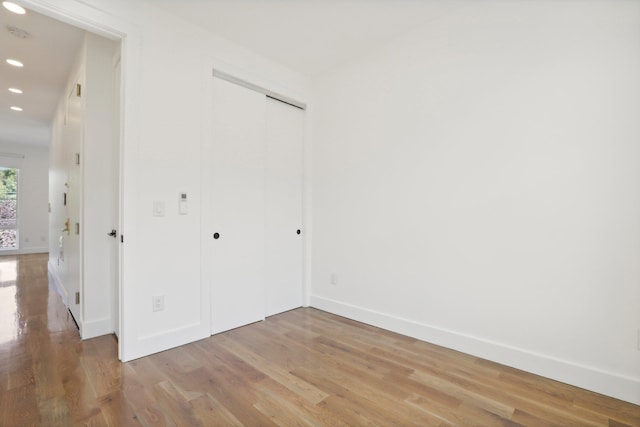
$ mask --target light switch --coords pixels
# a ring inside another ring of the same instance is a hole
[[[153,204],[153,216],[158,217],[163,217],[165,214],[165,205],[163,201],[154,201]]]
[[[187,197],[187,193],[181,192],[183,193],[179,193],[179,214],[182,215],[186,215],[188,212]]]

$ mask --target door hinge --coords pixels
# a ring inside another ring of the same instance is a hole
[[[77,97],[81,97],[82,95],[82,87],[80,83],[77,83],[76,86],[76,95]]]
[[[75,234],[78,235],[80,234],[80,225],[79,223],[75,223]]]
[[[76,292],[75,295],[75,304],[80,304],[80,292]]]
[[[121,234],[120,239],[121,243],[125,242],[124,241],[124,236],[125,235]]]
[[[80,153],[76,153],[75,156],[75,163],[76,165],[80,165]]]

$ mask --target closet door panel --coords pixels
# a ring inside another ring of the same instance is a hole
[[[264,255],[265,239],[264,194],[265,158],[265,96],[254,91],[214,77],[212,92],[212,128],[208,183],[204,188],[208,193],[208,217],[204,219],[208,229],[209,250],[207,251],[211,284],[211,330],[213,334],[265,319],[265,282]]]
[[[302,268],[303,264],[302,247],[304,232],[302,228],[302,183],[304,120],[304,111],[300,109],[267,97],[266,104],[266,141],[265,210],[266,232],[265,250],[266,268],[266,312],[268,316],[299,307],[303,304]]]

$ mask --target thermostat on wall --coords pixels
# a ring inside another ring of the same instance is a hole
[[[184,215],[188,213],[188,208],[187,201],[188,201],[187,197],[187,193],[183,192],[179,193],[179,214]]]

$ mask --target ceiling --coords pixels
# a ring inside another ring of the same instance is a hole
[[[261,55],[310,77],[314,77],[403,33],[440,17],[462,0],[146,0],[147,4],[155,6]],[[0,8],[0,141],[47,146],[49,138],[49,125],[71,69],[73,61],[85,31],[31,11],[21,16]],[[29,33],[29,37],[24,39],[11,35],[7,27],[16,27]],[[20,70],[5,63],[6,58],[16,58],[26,65]],[[8,92],[8,87],[18,87],[25,92],[19,95]],[[24,108],[21,113],[9,109],[14,105]]]
[[[30,11],[23,15],[17,15],[0,6],[0,142],[28,144],[47,147],[49,140],[49,125],[71,69],[73,60],[81,44],[84,31],[34,12]],[[30,35],[26,38],[16,37],[9,32],[8,27],[14,27],[25,31]],[[24,63],[24,67],[20,68],[13,67],[4,61],[8,58],[17,59]],[[24,93],[15,94],[8,91],[9,87],[20,88]],[[10,106],[17,106],[23,108],[22,112],[11,111]]]
[[[438,18],[463,0],[179,0],[152,0],[151,3],[164,9],[237,44],[310,77],[324,72],[358,54],[362,54],[403,33]]]

